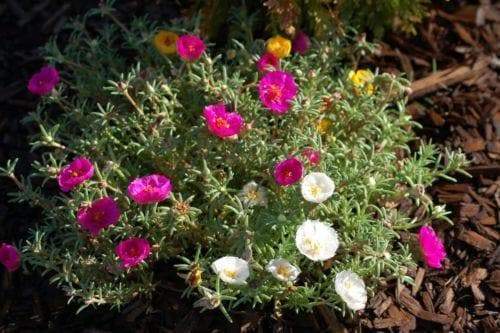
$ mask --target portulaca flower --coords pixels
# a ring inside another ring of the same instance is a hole
[[[247,261],[237,257],[231,256],[225,256],[214,261],[211,266],[212,270],[218,275],[221,280],[229,284],[238,284],[236,285],[246,284],[246,280],[249,276],[249,267]]]
[[[335,278],[335,289],[342,299],[347,305],[351,310],[356,311],[361,310],[365,308],[367,300],[367,294],[364,282],[357,274],[349,270],[345,270],[337,274]]]
[[[267,206],[268,201],[267,196],[267,191],[265,187],[261,186],[254,181],[251,181],[244,185],[241,191],[238,196],[244,205],[248,207],[257,206]]]
[[[339,244],[337,232],[330,226],[318,220],[307,220],[301,224],[297,230],[296,235],[295,242],[298,249],[305,256],[314,261],[323,261],[332,258],[335,254]]]
[[[266,267],[266,270],[269,272],[277,279],[284,282],[291,282],[295,281],[301,272],[299,268],[293,265],[287,260],[279,258],[278,259],[274,259],[270,261]]]
[[[307,201],[315,203],[322,203],[333,195],[335,188],[334,182],[329,176],[324,173],[318,172],[312,172],[303,178],[301,185],[301,191],[304,198]]]

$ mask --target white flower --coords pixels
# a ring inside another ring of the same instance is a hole
[[[212,270],[219,276],[221,280],[229,284],[245,284],[246,280],[249,276],[249,267],[247,261],[237,257],[231,256],[225,256],[214,261],[211,266]]]
[[[364,282],[357,274],[349,270],[340,272],[336,275],[335,280],[335,289],[342,299],[347,305],[351,310],[355,311],[364,309],[367,301],[367,294]]]
[[[243,204],[248,207],[257,206],[255,205],[263,206],[267,206],[268,201],[267,198],[267,191],[265,187],[258,185],[255,181],[251,181],[242,187],[243,188],[238,195]]]
[[[287,260],[279,258],[280,259],[274,259],[270,261],[266,267],[266,270],[269,272],[277,279],[284,282],[290,281],[291,282],[295,281],[301,272],[299,268],[293,265]]]
[[[333,195],[335,188],[333,180],[328,176],[324,173],[318,172],[312,172],[303,178],[301,185],[301,191],[304,198],[307,201],[315,203],[322,203]]]
[[[305,256],[314,261],[321,261],[326,260],[334,256],[339,245],[339,242],[337,232],[330,226],[318,220],[307,220],[301,224],[297,230],[295,242],[298,249]]]

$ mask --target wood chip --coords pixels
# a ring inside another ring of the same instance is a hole
[[[468,244],[480,250],[491,251],[495,250],[495,243],[489,240],[476,232],[475,232],[471,230],[463,230],[457,237],[458,239],[463,241]]]

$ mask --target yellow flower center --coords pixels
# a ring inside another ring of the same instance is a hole
[[[311,185],[310,188],[310,193],[313,197],[317,197],[322,191],[320,186],[316,185]]]
[[[274,102],[279,102],[282,96],[282,91],[280,87],[278,85],[272,84],[269,88],[268,95],[269,99]]]
[[[223,117],[218,117],[215,122],[217,127],[220,128],[229,128],[230,126],[226,119],[222,118]]]
[[[236,279],[238,274],[237,275],[237,271],[233,269],[227,268],[223,270],[224,275],[225,275],[230,278],[232,279]]]
[[[305,238],[307,239],[304,239],[303,243],[306,250],[308,252],[312,255],[316,255],[319,254],[320,248],[319,244],[314,240],[310,238]]]
[[[252,201],[254,201],[258,198],[258,194],[256,190],[252,190],[247,193],[247,198]]]
[[[291,270],[288,266],[284,265],[279,265],[276,270],[277,275],[278,275],[286,279],[288,279],[289,278],[291,274]]]

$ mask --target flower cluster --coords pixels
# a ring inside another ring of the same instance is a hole
[[[438,160],[434,146],[425,146],[414,156],[400,156],[414,136],[408,130],[411,120],[401,107],[406,80],[382,74],[369,76],[358,71],[344,78],[337,75],[348,72],[343,50],[353,50],[346,41],[313,42],[300,30],[290,39],[281,36],[271,37],[265,44],[261,40],[239,43],[224,56],[211,56],[202,37],[155,29],[145,20],[137,19],[131,29],[116,29],[118,36],[76,40],[60,55],[48,54],[48,59],[58,59],[64,86],[52,94],[56,81],[45,79],[34,82],[53,82],[44,89],[51,94],[37,112],[41,114],[52,101],[66,110],[52,117],[31,117],[44,132],[34,138],[35,146],[49,148],[43,162],[33,165],[46,182],[56,179],[61,192],[54,198],[27,183],[19,199],[43,205],[43,219],[22,250],[25,263],[51,270],[72,295],[89,305],[107,303],[119,305],[139,295],[149,297],[158,283],[153,261],[175,263],[189,293],[195,292],[202,298],[195,304],[208,309],[219,308],[225,313],[243,302],[256,305],[275,299],[278,306],[307,311],[319,302],[362,311],[381,277],[409,281],[405,268],[416,264],[407,246],[399,242],[398,231],[416,226],[387,203],[402,197],[412,199],[416,194],[409,189],[450,171],[432,163]],[[429,267],[440,268],[445,254],[439,239],[424,226],[419,237],[424,260]],[[4,246],[0,250],[0,261],[10,270],[19,266],[14,250]],[[65,61],[78,65],[79,71],[65,71]],[[392,86],[391,104],[383,93],[386,86]],[[127,52],[114,49],[126,40]],[[137,64],[126,70],[135,52]],[[188,31],[181,23],[174,31]],[[157,31],[151,41],[143,37]],[[450,157],[450,166],[460,165]],[[98,45],[89,50],[90,42]]]

